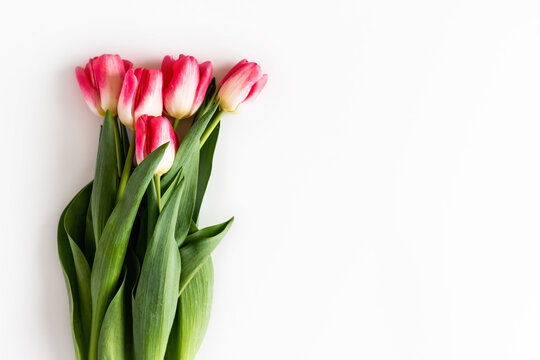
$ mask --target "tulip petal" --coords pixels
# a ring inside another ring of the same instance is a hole
[[[124,62],[120,56],[105,54],[92,61],[93,70],[99,91],[99,95],[102,109],[106,110],[110,110],[112,115],[116,115],[118,99],[122,88],[123,80],[125,73],[125,66]]]
[[[229,70],[229,71],[221,81],[219,84],[219,87],[239,69],[244,66],[248,63],[247,59],[243,59],[237,63],[234,67]]]
[[[168,55],[163,58],[163,59],[161,67],[161,70],[163,74],[163,89],[167,88],[171,81],[173,76],[173,66],[175,62],[174,58]]]
[[[252,87],[250,92],[246,98],[243,103],[251,102],[255,100],[258,96],[265,86],[268,80],[268,75],[264,74]]]
[[[163,83],[162,71],[158,70],[146,70],[138,89],[136,107],[134,111],[134,115],[135,119],[144,114],[154,116],[161,116],[163,109],[162,91]]]
[[[143,115],[137,120],[136,129],[136,134],[135,155],[137,163],[142,162],[146,156],[163,144],[170,142],[155,172],[156,175],[161,175],[169,171],[174,161],[175,155],[179,145],[179,139],[168,119],[162,116],[151,116]]]
[[[133,68],[133,63],[130,61],[123,59],[124,69],[126,72],[131,69]]]
[[[213,67],[210,61],[202,63],[199,67],[200,77],[198,86],[196,92],[195,97],[190,114],[193,115],[199,108],[203,101],[210,82],[212,77]]]
[[[140,164],[148,154],[146,136],[147,138],[147,133],[148,115],[143,115],[136,120],[135,144],[135,156],[137,164]]]
[[[85,101],[93,113],[99,116],[105,115],[100,113],[96,107],[97,99],[97,95],[92,84],[85,71],[82,67],[76,67],[75,71],[77,80]]]
[[[220,105],[224,111],[234,112],[240,104],[247,98],[253,86],[262,76],[262,69],[255,63],[249,63],[241,67],[222,84],[218,96],[221,100]]]
[[[133,115],[133,110],[135,102],[135,98],[138,86],[138,80],[134,73],[134,72],[131,68],[126,74],[124,80],[123,86],[120,95],[118,103],[118,116],[120,120],[123,124],[133,130],[135,126],[135,119]]]
[[[189,116],[194,102],[196,92],[200,78],[198,62],[192,56],[182,56],[173,64],[173,78],[164,92],[164,98],[165,108],[168,114],[179,119],[184,118]]]

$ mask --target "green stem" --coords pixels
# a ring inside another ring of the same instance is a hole
[[[225,112],[221,109],[214,118],[213,120],[203,134],[200,141],[200,148],[202,148],[204,144],[207,140],[219,122],[220,122],[221,118]]]
[[[158,203],[158,208],[161,213],[162,208],[161,205],[161,196],[160,179],[161,175],[155,175],[154,177]]]
[[[175,118],[173,125],[173,129],[176,130],[178,125],[180,121],[180,119],[179,118]]]
[[[94,315],[93,313],[92,319],[91,330],[89,348],[88,359],[91,360],[97,360],[98,351],[99,337],[100,324],[98,324],[97,319]]]
[[[121,145],[118,127],[118,122],[115,117],[115,119],[113,129],[115,141],[116,156],[117,162],[117,171],[119,178],[121,175]]]
[[[130,174],[133,161],[134,152],[135,144],[135,132],[133,132],[132,138],[126,158],[121,176],[118,190],[117,195],[117,202],[122,198],[128,179]]]

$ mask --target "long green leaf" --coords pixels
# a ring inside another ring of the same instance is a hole
[[[93,231],[92,216],[91,205],[91,201],[89,201],[86,217],[85,239],[84,246],[84,250],[85,256],[89,264],[93,263],[95,252],[95,247],[96,243]]]
[[[129,247],[126,259],[127,278],[126,279],[126,300],[125,304],[126,308],[126,313],[129,314],[126,318],[125,327],[126,325],[126,335],[125,339],[126,345],[126,358],[130,360],[135,359],[135,354],[133,334],[133,305],[135,294],[135,292],[141,268],[138,258],[132,247]]]
[[[90,360],[97,360],[97,348],[100,330],[105,311],[115,292],[127,249],[131,231],[139,205],[146,189],[169,143],[163,145],[148,156],[134,171],[127,183],[125,193],[114,209],[105,226],[101,239],[98,243],[91,276],[92,306],[92,326],[90,346]]]
[[[82,324],[85,344],[89,344],[91,320],[91,311],[92,307],[91,303],[90,282],[90,267],[83,252],[85,240],[86,217],[92,189],[92,185],[87,185],[83,190],[78,193],[67,208],[64,219],[64,227],[69,240],[70,247],[72,252],[76,273]]]
[[[122,158],[125,159],[128,153],[130,144],[130,141],[127,133],[126,126],[122,124],[118,124],[120,125],[120,133],[122,146]]]
[[[115,205],[118,179],[117,170],[117,162],[115,132],[116,122],[107,110],[102,126],[98,150],[94,182],[91,199],[91,204],[93,231],[96,243],[99,243],[105,225]]]
[[[183,182],[174,192],[158,219],[153,236],[148,245],[142,266],[134,303],[133,320],[135,352],[137,360],[162,360],[164,356],[170,331],[173,324],[178,296],[178,290],[181,267],[181,259],[175,239],[175,220],[178,215],[180,201],[183,187]]]
[[[75,200],[76,196],[65,209],[61,215],[58,226],[58,231],[57,244],[59,257],[66,283],[68,294],[70,309],[70,318],[75,351],[77,360],[83,360],[87,359],[87,347],[88,343],[85,339],[83,328],[83,322],[81,314],[80,299],[78,285],[77,273],[69,238],[66,232],[64,224],[65,216],[69,207]],[[91,189],[91,182],[78,193],[83,193]]]
[[[193,216],[194,221],[197,222],[202,203],[212,170],[213,158],[219,134],[220,124],[218,124],[203,146],[200,150],[197,191],[194,211]]]
[[[175,236],[178,247],[183,243],[190,229],[192,221],[193,213],[195,206],[197,191],[198,172],[199,154],[197,150],[186,163],[182,171],[184,185],[182,191],[182,201],[179,206],[178,217],[176,221],[176,227]]]
[[[179,290],[179,295],[181,295],[187,285],[199,269],[202,267],[213,251],[226,234],[234,221],[234,217],[229,220],[221,224],[202,229],[188,236],[184,244],[180,249],[180,253],[182,261],[182,266]]]
[[[147,220],[146,227],[147,231],[146,232],[145,244],[140,244],[143,246],[144,252],[148,243],[152,237],[157,221],[160,212],[156,188],[155,179],[152,179],[150,184],[147,189],[146,194],[146,216],[147,214],[146,222]]]
[[[125,290],[126,276],[124,275],[122,282],[118,291],[109,305],[104,317],[99,338],[98,358],[101,360],[124,360],[128,359],[126,355],[126,323],[127,313],[125,307]]]
[[[204,338],[209,321],[211,312],[213,292],[213,284],[214,276],[212,259],[209,257],[204,264],[197,272],[193,278],[188,284],[179,299],[178,307],[174,325],[170,335],[165,360],[193,360]]]

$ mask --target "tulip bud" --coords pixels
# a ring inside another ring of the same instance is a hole
[[[161,116],[163,109],[162,92],[163,78],[160,70],[151,70],[143,68],[131,69],[126,73],[124,80],[118,103],[118,115],[120,120],[123,124],[131,129],[135,129],[135,121],[142,115]]]
[[[136,122],[135,141],[135,156],[138,165],[152,152],[165,143],[170,142],[154,174],[160,176],[169,171],[174,161],[175,155],[179,145],[180,141],[170,122],[166,117],[160,116],[155,117],[153,116],[142,115]]]
[[[123,59],[118,55],[105,54],[91,59],[90,59],[85,68],[79,67],[76,68],[76,77],[86,103],[95,114],[103,117],[108,109],[113,116],[117,114],[117,105],[125,74],[127,70],[131,69],[132,63]]]
[[[236,111],[239,105],[245,102],[253,101],[263,89],[268,79],[268,75],[263,73],[260,67],[257,63],[249,62],[245,59],[234,66],[227,74],[220,83],[220,89],[218,93],[218,98],[220,98],[220,107],[227,112],[232,112]]]
[[[191,56],[180,55],[177,61],[170,56],[165,56],[162,63],[162,68],[164,84],[163,91],[163,98],[165,110],[169,115],[177,119],[181,119],[189,117],[195,113],[199,108],[203,101],[209,84],[211,79],[213,68],[211,62],[205,62],[199,65],[196,59]]]

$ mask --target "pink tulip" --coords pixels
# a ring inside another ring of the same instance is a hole
[[[142,115],[136,122],[135,141],[135,156],[138,165],[152,152],[165,143],[170,142],[154,174],[157,175],[162,175],[170,169],[174,161],[175,155],[179,145],[180,141],[170,122],[166,117],[160,116],[155,117],[153,116]]]
[[[85,68],[79,67],[76,68],[76,77],[85,100],[90,108],[96,115],[103,116],[108,109],[113,116],[117,114],[117,104],[126,71],[132,68],[132,63],[123,59],[118,55],[105,54],[91,59],[90,59]]]
[[[263,73],[260,67],[257,63],[249,62],[244,58],[230,70],[220,83],[220,89],[218,95],[220,99],[220,105],[222,109],[228,112],[232,112],[236,111],[239,105],[243,103],[252,101],[257,97],[264,87],[268,79],[268,75]]]
[[[126,73],[118,104],[118,115],[121,122],[130,129],[134,129],[136,120],[142,115],[161,116],[163,109],[162,92],[163,78],[160,70],[151,70],[143,68],[139,68],[135,70],[131,69]]]
[[[171,116],[177,119],[181,119],[186,118],[192,115],[198,110],[204,99],[209,84],[211,79],[213,68],[211,62],[205,62],[199,65],[196,59],[191,56],[180,55],[177,61],[170,56],[165,56],[162,63],[162,69],[164,80],[163,95],[164,104],[166,112]]]

